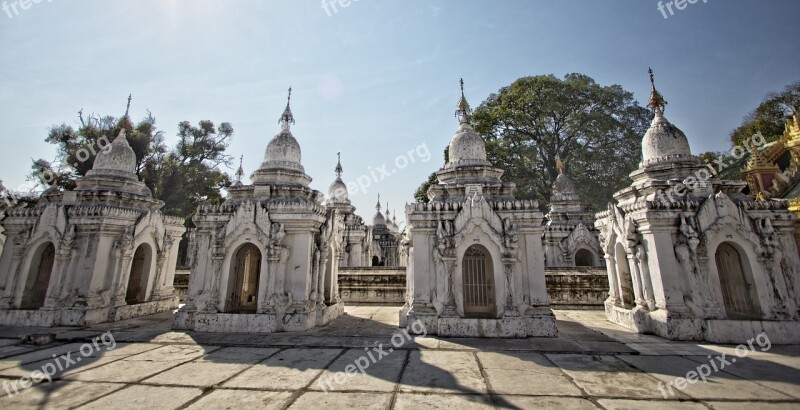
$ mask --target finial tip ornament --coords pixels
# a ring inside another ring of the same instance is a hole
[[[240,158],[240,165],[236,172],[237,182],[241,183],[242,179],[244,175],[243,164],[243,155],[241,155]]]
[[[468,124],[470,121],[471,112],[471,108],[469,104],[466,99],[464,92],[464,81],[462,77],[460,80],[461,94],[461,98],[458,104],[457,109],[455,115],[459,120],[460,124]]]
[[[337,152],[338,162],[337,160],[337,165],[335,169],[335,172],[340,179],[342,172],[343,174],[343,168],[341,164],[341,152]]]
[[[651,95],[649,99],[648,107],[651,107],[657,115],[662,115],[667,104],[667,103],[661,94],[657,90],[655,86],[654,78],[654,74],[652,68],[649,68],[648,73],[649,73],[652,89]]]
[[[126,108],[125,117],[127,117],[129,116],[129,112],[132,100],[132,94],[129,94],[128,101],[127,99],[127,104]]]
[[[295,124],[295,120],[291,111],[290,104],[291,101],[292,87],[289,87],[288,92],[287,104],[279,122],[282,126],[282,130],[289,130],[291,124]]]
[[[565,167],[563,162],[559,155],[556,155],[556,167],[560,174],[563,174],[565,169]]]

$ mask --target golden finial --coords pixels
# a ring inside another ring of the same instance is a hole
[[[556,155],[556,167],[560,174],[563,174],[565,170],[565,166],[562,160],[559,155]]]
[[[658,114],[663,114],[666,106],[668,104],[663,97],[657,90],[655,86],[654,79],[654,74],[652,68],[648,68],[652,89],[651,95],[649,99],[648,107],[650,107]]]
[[[464,81],[462,77],[460,80],[461,94],[461,98],[458,104],[457,109],[455,115],[459,120],[460,124],[468,124],[470,120],[471,108],[465,97],[464,88]]]
[[[767,201],[767,198],[765,196],[763,191],[760,191],[756,194],[755,199],[755,200],[759,202],[763,202]]]

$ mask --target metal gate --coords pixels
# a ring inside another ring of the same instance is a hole
[[[261,252],[254,244],[247,244],[237,252],[235,268],[235,285],[231,300],[231,311],[238,312],[253,312],[257,310],[258,292],[258,288],[261,266]]]
[[[469,248],[465,253],[462,262],[462,268],[464,295],[464,314],[468,317],[493,317],[495,311],[494,278],[491,257],[484,248],[476,245]]]
[[[758,318],[760,315],[753,302],[753,295],[754,287],[747,279],[743,271],[741,255],[739,254],[738,250],[729,244],[723,243],[718,248],[715,257],[721,284],[724,305],[729,318]]]
[[[55,246],[50,242],[44,249],[38,258],[34,258],[33,265],[29,274],[20,308],[24,310],[35,310],[41,308],[44,304],[54,263],[55,251]]]

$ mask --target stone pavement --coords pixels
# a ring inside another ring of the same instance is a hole
[[[0,328],[0,406],[13,409],[103,408],[196,409],[254,408],[397,409],[436,408],[461,410],[490,408],[651,409],[800,409],[800,346],[772,346],[759,339],[745,357],[736,357],[734,346],[664,341],[658,337],[634,334],[606,321],[601,311],[557,311],[559,338],[515,340],[408,338],[396,328],[399,306],[353,306],[346,308],[347,315],[325,327],[306,332],[266,335],[210,334],[171,331],[170,313],[84,329],[66,328]],[[54,342],[41,346],[19,344],[22,336],[51,334]],[[708,369],[707,382],[686,383],[675,379]],[[54,376],[25,390],[26,376],[42,379],[41,369]]]

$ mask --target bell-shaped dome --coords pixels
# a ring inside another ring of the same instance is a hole
[[[688,140],[686,136],[682,131],[672,124],[664,117],[664,113],[667,103],[663,96],[658,92],[655,86],[653,72],[651,68],[649,71],[652,88],[648,106],[652,108],[654,112],[654,117],[650,127],[643,138],[642,144],[643,164],[673,160],[684,160],[692,156]]]
[[[656,109],[654,118],[650,127],[644,137],[642,144],[642,149],[644,162],[654,161],[660,159],[668,159],[672,158],[677,159],[691,156],[691,152],[688,140],[685,134],[679,129],[668,121],[660,110]]]
[[[465,166],[474,165],[491,165],[488,161],[484,142],[480,135],[467,123],[462,123],[456,133],[451,140],[449,147],[449,159],[447,167]]]
[[[383,214],[381,212],[380,194],[378,194],[378,201],[375,208],[377,212],[373,218],[373,226],[382,225],[386,225],[387,221]],[[387,213],[388,211],[388,205],[387,207]]]
[[[336,202],[343,202],[348,201],[349,195],[346,184],[342,180],[340,177],[337,177],[335,181],[330,185],[328,195],[331,201]]]
[[[457,106],[456,115],[460,123],[460,127],[456,133],[452,138],[449,146],[448,161],[445,168],[452,168],[460,166],[483,165],[491,165],[487,160],[485,145],[483,140],[479,134],[470,126],[471,109],[464,95],[464,82],[461,78],[461,97]]]
[[[304,171],[301,162],[301,151],[299,143],[293,136],[289,129],[285,128],[270,141],[266,149],[264,162],[261,167],[263,169],[290,169]]]
[[[135,153],[127,141],[124,128],[110,145],[101,150],[96,157],[92,169],[87,174],[87,176],[104,175],[112,175],[124,177],[135,178],[136,162],[136,157]]]

